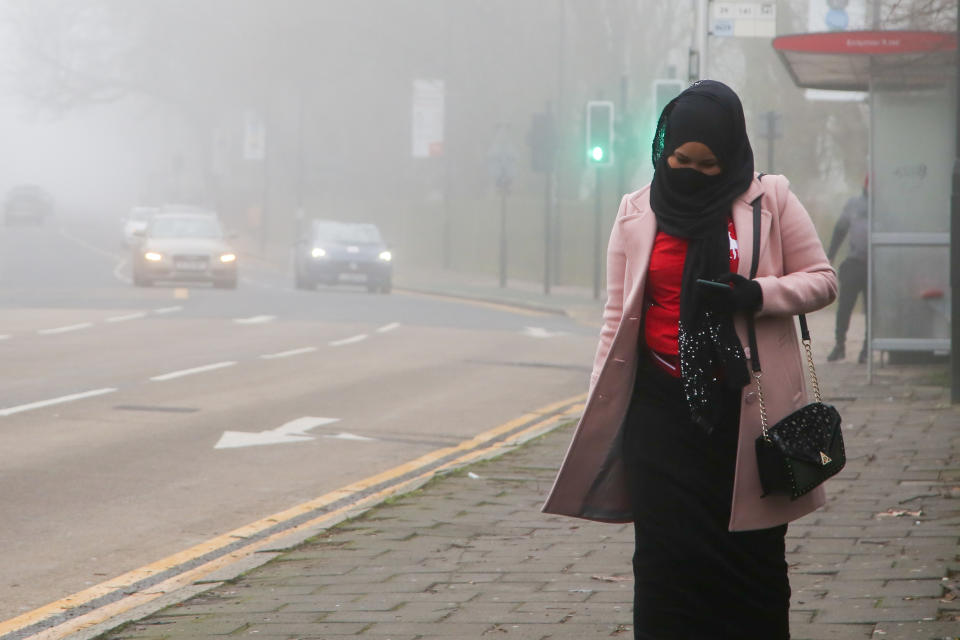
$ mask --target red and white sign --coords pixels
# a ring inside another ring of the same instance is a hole
[[[901,54],[957,50],[957,34],[952,32],[908,31],[847,31],[841,32],[796,34],[778,37],[773,40],[774,48],[781,51],[831,54],[870,55]]]
[[[418,79],[413,81],[412,122],[412,157],[417,158],[439,157],[443,156],[445,91],[443,80],[430,80]]]

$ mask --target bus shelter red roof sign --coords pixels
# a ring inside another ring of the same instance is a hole
[[[955,32],[907,31],[853,31],[786,35],[773,39],[773,45],[797,85],[806,88],[864,91],[871,87],[871,81],[889,87],[910,89],[941,85],[953,73],[951,69],[956,63],[957,37]]]

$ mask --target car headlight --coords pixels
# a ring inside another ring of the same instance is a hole
[[[322,248],[316,247],[312,249],[311,254],[312,257],[317,258],[325,257],[328,253]]]
[[[223,263],[230,263],[236,261],[236,255],[232,253],[225,253],[220,256],[220,261]]]
[[[147,261],[156,262],[161,261],[163,257],[162,254],[155,252],[145,252],[144,257]]]
[[[392,260],[392,253],[389,251],[384,251],[379,254],[379,259],[383,261],[388,262]]]

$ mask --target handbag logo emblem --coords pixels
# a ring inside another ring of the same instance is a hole
[[[820,455],[820,460],[822,465],[825,466],[833,461],[832,460],[832,459],[823,452],[821,450]]]

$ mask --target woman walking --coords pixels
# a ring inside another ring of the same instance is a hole
[[[544,511],[607,522],[635,522],[634,636],[646,640],[783,640],[789,638],[788,614],[790,593],[785,556],[786,524],[824,504],[822,487],[792,501],[786,496],[762,496],[753,445],[761,426],[755,386],[751,384],[745,351],[747,314],[755,316],[758,351],[764,363],[764,397],[771,424],[806,402],[803,365],[792,315],[821,309],[836,297],[836,278],[809,216],[782,176],[757,176],[742,109],[737,95],[723,83],[701,80],[665,106],[653,144],[654,177],[650,185],[623,198],[608,246],[608,299],[586,407]],[[749,280],[755,231],[759,236],[757,276]],[[760,198],[761,228],[754,230],[752,202]]]

